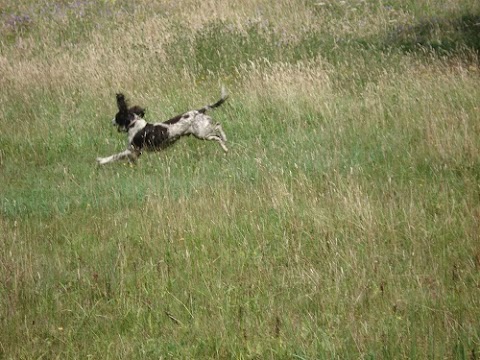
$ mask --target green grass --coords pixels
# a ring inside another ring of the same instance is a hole
[[[414,1],[279,1],[200,2],[90,1],[47,3],[7,1],[0,6],[0,268],[0,358],[251,359],[477,359],[480,355],[480,219],[479,31],[475,31],[480,13],[477,1],[430,1],[428,6]],[[230,153],[226,156],[217,144],[185,138],[164,152],[143,155],[137,164],[115,163],[99,168],[94,158],[123,150],[126,139],[109,125],[115,110],[115,92],[124,91],[132,103],[147,107],[149,121],[157,121],[216,100],[222,83],[230,90],[230,100],[211,115],[222,124],[229,138]]]

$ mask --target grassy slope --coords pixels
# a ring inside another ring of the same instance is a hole
[[[48,4],[7,2],[0,9],[2,43],[0,55],[0,223],[0,357],[5,358],[234,358],[477,358],[480,352],[479,142],[479,35],[472,29],[480,11],[475,1],[431,1],[427,7],[414,2],[246,1],[235,3],[183,1],[181,6],[160,2],[83,1]],[[125,139],[110,128],[110,119],[115,112],[114,93],[120,90],[147,109],[152,122],[216,99],[222,83],[232,92],[228,103],[214,113],[229,135],[231,152],[225,157],[218,145],[186,138],[164,153],[144,155],[136,166],[118,163],[98,169],[93,159],[123,149]]]

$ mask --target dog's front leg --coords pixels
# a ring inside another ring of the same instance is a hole
[[[99,165],[103,165],[112,162],[128,158],[129,161],[135,162],[138,157],[140,156],[140,152],[137,151],[132,149],[128,149],[124,151],[107,157],[99,157],[96,159]]]

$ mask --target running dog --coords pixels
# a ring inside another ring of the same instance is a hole
[[[171,145],[181,137],[192,135],[199,139],[205,140],[209,140],[218,142],[224,151],[228,152],[226,145],[227,138],[219,122],[214,122],[212,118],[206,114],[207,111],[218,107],[224,103],[229,96],[223,87],[222,89],[221,98],[213,104],[204,106],[203,108],[196,110],[192,110],[174,117],[164,122],[156,123],[152,124],[143,119],[144,113],[144,109],[137,106],[129,108],[124,95],[120,93],[116,95],[116,99],[118,108],[118,112],[112,122],[119,132],[126,132],[128,136],[128,144],[127,149],[119,153],[106,157],[97,157],[98,164],[102,165],[119,160],[127,159],[134,163],[144,151],[155,151],[163,149]]]

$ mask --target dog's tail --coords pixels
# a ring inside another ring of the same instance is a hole
[[[203,114],[204,113],[209,110],[218,107],[224,103],[227,99],[229,95],[228,94],[225,88],[225,87],[222,86],[221,92],[221,96],[220,100],[219,100],[213,104],[207,105],[197,111]]]

